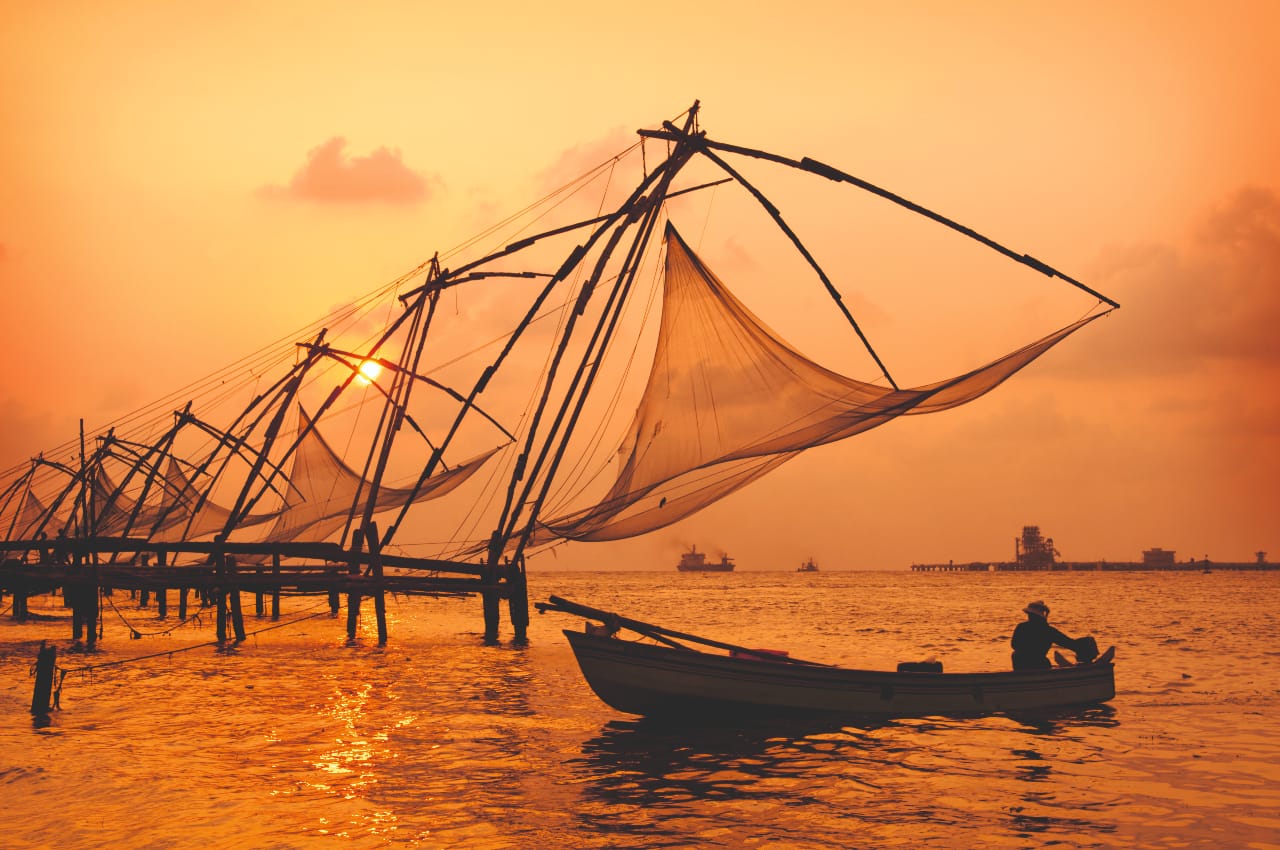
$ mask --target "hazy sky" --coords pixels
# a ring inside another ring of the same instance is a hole
[[[386,282],[541,194],[556,170],[630,143],[634,129],[674,116],[701,98],[703,126],[717,138],[825,161],[919,201],[1047,262],[1122,302],[1121,311],[1083,331],[988,397],[952,413],[893,425],[795,460],[746,491],[645,541],[562,549],[547,566],[673,567],[681,547],[728,550],[743,569],[790,569],[811,555],[825,568],[904,568],[912,562],[1010,558],[1022,524],[1039,524],[1067,559],[1135,560],[1152,545],[1218,560],[1280,559],[1280,215],[1279,4],[1268,2],[897,3],[579,2],[159,3],[98,1],[0,5],[4,133],[0,138],[0,353],[9,365],[0,388],[0,469],[73,437],[81,417],[91,427],[117,418]],[[960,269],[938,286],[974,285]],[[727,259],[745,246],[709,245]]]

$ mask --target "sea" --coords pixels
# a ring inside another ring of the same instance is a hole
[[[1016,717],[798,720],[657,724],[617,712],[599,701],[583,681],[561,630],[582,630],[581,618],[534,613],[527,645],[513,645],[505,613],[500,644],[484,645],[480,601],[472,597],[390,599],[388,645],[378,647],[372,605],[366,604],[355,643],[346,640],[345,614],[332,618],[323,599],[286,596],[280,622],[255,616],[248,600],[248,639],[231,650],[214,647],[211,616],[180,625],[118,590],[111,598],[97,651],[76,651],[61,600],[37,599],[31,609],[50,618],[20,625],[0,615],[0,848],[145,848],[167,850],[382,848],[989,848],[1280,848],[1280,572],[914,573],[909,571],[680,573],[670,572],[530,572],[531,600],[556,596],[678,630],[813,660],[875,670],[932,658],[952,672],[1008,669],[1010,634],[1028,601],[1043,599],[1060,629],[1116,648],[1116,698],[1102,706]],[[31,717],[32,668],[41,640],[58,646],[60,705],[46,720]]]

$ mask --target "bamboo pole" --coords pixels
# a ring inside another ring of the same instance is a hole
[[[831,665],[785,656],[777,656],[757,650],[702,637],[623,617],[616,614],[597,609],[552,595],[549,603],[537,603],[536,607],[542,612],[556,611],[599,620],[614,628],[626,628],[641,634],[661,640],[669,645],[690,651],[697,651],[669,639],[673,638],[698,643],[716,648],[787,664],[826,667]]]

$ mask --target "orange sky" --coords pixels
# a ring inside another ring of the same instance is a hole
[[[988,397],[949,414],[896,424],[801,458],[720,505],[640,542],[563,548],[546,566],[671,567],[682,546],[729,550],[743,569],[792,568],[812,554],[824,568],[904,568],[913,561],[1008,559],[1022,524],[1039,524],[1067,559],[1135,560],[1151,545],[1221,560],[1280,559],[1280,335],[1280,181],[1277,177],[1280,7],[1272,3],[813,3],[797,6],[719,2],[615,5],[554,1],[538,4],[360,3],[247,3],[70,2],[0,6],[4,133],[0,138],[0,352],[9,365],[0,388],[0,469],[74,436],[80,418],[92,429],[179,387],[377,287],[543,193],[552,181],[702,99],[702,126],[716,138],[825,161],[900,193],[1044,260],[1122,302],[1122,311],[1079,334]],[[845,292],[905,369],[973,352],[935,336],[906,343],[907,316],[851,283]],[[933,255],[919,258],[918,303],[980,283]],[[906,233],[891,226],[850,242],[847,265],[892,277],[892,260],[858,254],[869,240],[911,255]],[[730,268],[752,248],[724,237],[702,247],[715,268]],[[1039,294],[1011,305],[981,304],[988,326],[1015,326]],[[1063,296],[1050,324],[1065,325],[1090,304]],[[921,370],[912,384],[945,376]]]

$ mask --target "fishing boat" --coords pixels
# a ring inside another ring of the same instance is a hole
[[[696,551],[696,546],[691,546],[690,551],[683,553],[677,565],[677,570],[683,572],[728,572],[734,570],[734,561],[726,554],[722,554],[719,561],[707,562],[705,553]]]
[[[812,557],[811,557],[796,568],[796,572],[818,572],[818,567]]]
[[[909,662],[896,671],[857,670],[797,659],[776,650],[742,647],[641,622],[553,596],[549,602],[536,605],[542,612],[562,612],[597,620],[582,631],[564,630],[588,686],[605,703],[623,713],[665,718],[718,717],[784,714],[829,714],[850,717],[900,717],[1028,712],[1105,703],[1115,696],[1113,648],[1093,661],[1032,671],[967,672],[917,672]],[[619,637],[624,628],[653,643]],[[719,652],[692,648],[690,642]]]

